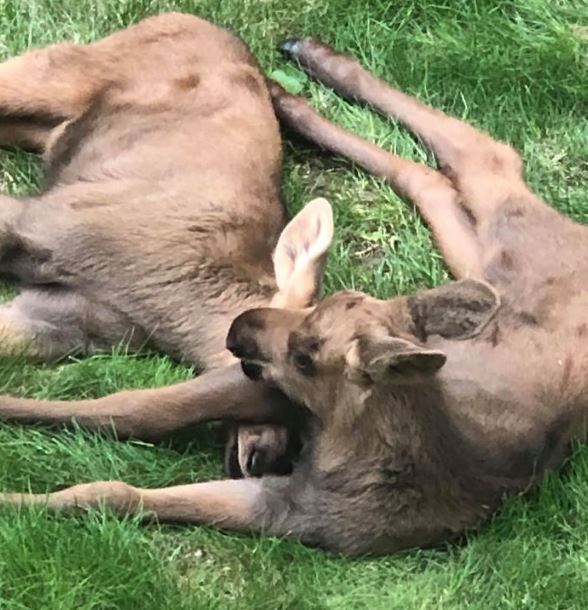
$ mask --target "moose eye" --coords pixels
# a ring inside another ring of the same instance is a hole
[[[293,362],[298,371],[307,376],[309,376],[313,374],[315,370],[314,363],[312,359],[308,354],[300,352],[296,352],[293,357]]]

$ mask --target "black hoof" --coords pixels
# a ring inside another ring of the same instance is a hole
[[[266,472],[271,471],[266,463],[266,459],[265,452],[260,450],[253,450],[248,457],[246,469],[249,476],[258,478],[262,476]]]
[[[240,479],[244,478],[244,474],[241,469],[239,462],[238,455],[237,443],[236,442],[231,446],[227,447],[225,458],[225,471],[228,477],[232,479]]]
[[[279,49],[286,55],[292,57],[296,57],[298,53],[301,40],[300,38],[293,37],[285,40],[279,45]]]

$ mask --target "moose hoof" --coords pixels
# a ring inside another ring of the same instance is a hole
[[[300,49],[301,38],[292,37],[287,39],[280,43],[279,48],[285,55],[295,58],[298,54]]]

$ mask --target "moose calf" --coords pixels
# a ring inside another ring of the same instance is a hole
[[[10,142],[48,148],[51,188],[34,201],[6,200],[0,220],[2,263],[32,284],[29,308],[15,304],[3,313],[2,329],[9,342],[21,341],[33,324],[70,336],[81,328],[87,347],[106,342],[80,312],[97,310],[119,329],[105,344],[129,336],[140,343],[142,331],[159,348],[179,356],[208,359],[217,368],[195,380],[169,388],[121,393],[95,400],[57,403],[0,396],[0,419],[23,422],[79,422],[91,429],[111,424],[122,433],[148,438],[201,420],[231,418],[273,423],[302,403],[308,411],[304,444],[291,473],[142,490],[114,480],[84,484],[50,494],[1,494],[3,503],[40,504],[62,511],[105,505],[122,514],[139,510],[163,520],[210,524],[237,530],[260,530],[348,554],[381,553],[442,542],[480,524],[499,504],[504,495],[528,489],[565,457],[570,441],[583,438],[588,394],[585,310],[588,305],[588,232],[547,207],[523,182],[520,157],[508,146],[399,92],[367,73],[357,62],[312,39],[286,41],[283,49],[320,81],[401,121],[436,152],[439,171],[397,157],[323,120],[303,101],[271,85],[274,107],[281,120],[321,146],[349,158],[382,178],[419,208],[458,282],[416,294],[384,301],[346,290],[313,304],[332,233],[330,209],[324,200],[313,201],[283,230],[275,180],[279,161],[277,132],[263,82],[242,45],[222,31],[189,17],[160,17],[89,47],[66,47],[75,59],[60,62],[30,55],[0,67],[0,97]],[[250,382],[222,351],[223,323],[236,315],[226,341]],[[101,57],[136,58],[108,64],[102,87],[94,86]],[[57,320],[50,305],[57,297],[73,305]],[[38,353],[52,342],[30,340]],[[108,207],[115,209],[116,220],[106,221]],[[65,67],[52,86],[52,73]],[[152,69],[157,79],[143,78]]]

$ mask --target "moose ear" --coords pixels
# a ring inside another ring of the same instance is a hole
[[[348,378],[360,382],[409,384],[417,382],[431,376],[439,370],[446,362],[446,357],[443,352],[435,350],[428,350],[408,341],[383,334],[382,336],[372,335],[364,335],[356,339],[346,355],[346,370]]]
[[[334,231],[332,210],[328,201],[322,198],[318,198],[311,201],[289,222],[280,235],[273,257],[274,269],[278,292],[270,304],[274,307],[303,308],[312,304],[320,288],[329,247],[332,241]]]
[[[408,309],[414,325],[415,336],[424,341],[430,335],[439,335],[445,338],[454,339],[466,339],[478,335],[495,315],[500,305],[500,299],[496,291],[487,283],[471,279],[467,279],[442,286],[408,297]]]

